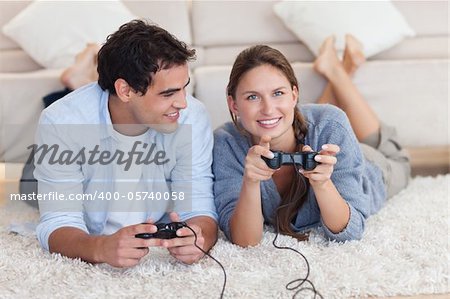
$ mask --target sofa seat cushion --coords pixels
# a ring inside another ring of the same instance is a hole
[[[448,45],[450,42],[449,36],[421,36],[423,37],[409,38],[404,40],[396,46],[369,58],[369,60],[400,60],[423,59],[448,59]],[[196,65],[207,65],[211,66],[218,65],[232,65],[235,59],[240,52],[252,44],[242,44],[244,45],[216,46],[203,47],[199,53],[199,63]],[[286,56],[289,61],[294,62],[313,62],[315,58],[311,51],[305,45],[300,42],[293,42],[289,43],[266,43],[266,44],[279,50]]]
[[[4,73],[0,74],[0,84],[2,87],[2,91],[0,99],[0,161],[17,162],[23,162],[27,157],[28,151],[26,148],[33,143],[35,130],[43,105],[42,97],[52,92],[63,89],[63,87],[58,79],[61,69],[51,70],[44,69],[33,72],[19,73]]]
[[[449,56],[448,47],[450,40],[448,35],[442,35],[438,36],[421,36],[413,38],[407,38],[397,45],[370,58],[370,60],[400,60],[423,59],[448,59]]]
[[[17,72],[25,72],[34,71],[38,70],[42,68],[39,64],[30,57],[26,52],[19,48],[15,48],[17,49],[12,49],[0,51],[0,73]]]
[[[357,72],[354,77],[354,82],[364,97],[373,108],[381,120],[396,127],[399,134],[400,141],[406,146],[436,146],[448,144],[448,74],[449,60],[406,60],[404,61],[370,61],[364,64]],[[204,102],[211,116],[213,127],[216,128],[224,122],[231,120],[228,111],[225,94],[225,87],[228,82],[231,66],[206,66],[197,68],[194,73],[196,80],[195,94],[198,99]],[[322,92],[327,82],[313,70],[311,63],[293,63],[294,70],[299,80],[301,104],[315,102]]]

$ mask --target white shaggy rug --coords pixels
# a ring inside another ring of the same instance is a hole
[[[278,244],[295,248],[306,256],[311,267],[310,279],[321,294],[326,298],[428,294],[450,293],[449,278],[449,192],[450,174],[446,176],[415,178],[406,190],[390,200],[382,211],[368,220],[363,240],[339,244],[326,242],[317,232],[308,242],[298,242],[290,237],[282,236],[278,238]],[[155,250],[155,254],[147,258],[138,266],[128,269],[117,269],[104,265],[94,265],[43,252],[34,237],[9,234],[7,228],[13,222],[37,221],[38,214],[23,203],[10,203],[0,213],[0,298],[219,298],[223,281],[223,271],[213,260],[206,258],[191,267],[177,262],[163,250]],[[275,249],[272,244],[274,234],[266,231],[262,244],[253,248],[243,249],[233,245],[221,238],[211,252],[224,265],[228,278],[224,298],[291,298],[294,292],[285,289],[285,284],[294,279],[304,277],[306,269],[303,259],[292,251]],[[310,297],[306,291],[297,297]]]

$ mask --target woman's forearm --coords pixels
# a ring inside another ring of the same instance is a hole
[[[239,199],[230,221],[231,237],[233,243],[244,247],[257,245],[261,241],[263,230],[263,221],[264,223],[262,212],[261,203],[260,182],[248,181],[244,179]]]
[[[349,221],[350,217],[350,212],[349,207],[347,203],[342,197],[331,180],[329,180],[324,183],[319,185],[311,185],[314,191],[320,210],[323,221],[327,228],[334,233],[338,233],[345,229]]]

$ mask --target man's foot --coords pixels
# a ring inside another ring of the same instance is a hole
[[[342,68],[342,65],[338,58],[336,50],[334,45],[335,41],[334,37],[330,36],[324,41],[319,51],[319,54],[315,61],[313,66],[316,71],[324,76],[329,79],[332,74],[332,72],[338,68]]]
[[[360,41],[357,40],[354,36],[350,34],[346,34],[345,38],[346,44],[345,51],[344,49],[343,64],[345,69],[351,76],[355,72],[358,67],[366,61],[363,50],[363,46]]]
[[[90,43],[86,47],[83,51],[76,55],[75,63],[63,72],[60,78],[61,82],[67,87],[71,89],[75,89],[80,87],[84,85],[98,80],[97,65],[97,56],[100,46],[96,44]]]

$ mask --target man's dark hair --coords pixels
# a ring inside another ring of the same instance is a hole
[[[125,80],[135,92],[139,92],[145,94],[152,81],[152,75],[161,69],[165,69],[184,64],[195,59],[195,50],[190,48],[165,30],[155,25],[147,23],[141,20],[134,20],[121,26],[118,31],[108,36],[107,40],[98,53],[98,72],[99,76],[98,83],[103,90],[107,90],[112,94],[116,94],[114,84],[117,79],[121,78]]]

